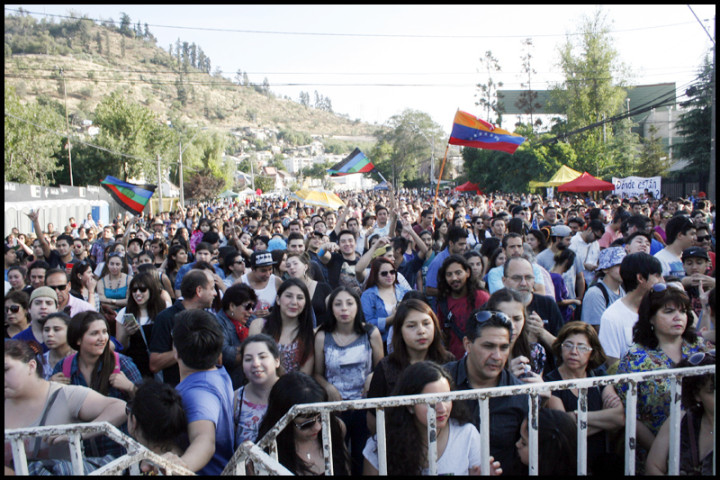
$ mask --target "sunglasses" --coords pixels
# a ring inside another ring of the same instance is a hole
[[[313,427],[316,423],[320,421],[320,416],[318,415],[308,420],[299,424],[294,422],[293,423],[295,427],[296,428],[301,431],[306,430]]]
[[[390,275],[394,275],[396,274],[396,270],[392,269],[394,270],[383,271],[379,272],[380,275],[384,277]]]
[[[663,283],[657,283],[653,285],[652,290],[653,292],[658,293],[663,292],[667,290],[667,285]]]
[[[144,293],[148,291],[148,287],[142,287],[138,286],[131,289],[131,292],[134,293],[138,291],[139,291],[142,293]]]
[[[242,305],[242,307],[247,311],[252,311],[255,309],[256,305],[255,303],[249,302]]]
[[[68,284],[63,284],[65,285],[55,285],[57,286],[48,285],[46,286],[57,291],[62,291],[66,289],[67,285]]]
[[[698,242],[702,242],[711,240],[711,236],[709,235],[705,236],[698,236],[696,237]]]
[[[9,312],[14,313],[18,313],[20,308],[20,306],[18,305],[12,305],[8,307],[5,307],[5,312],[7,313]]]
[[[715,355],[715,351],[714,349],[708,352],[697,352],[692,355],[688,357],[688,361],[691,365],[696,366],[700,364],[704,359],[706,355],[710,355],[714,357]]]
[[[480,324],[484,323],[494,318],[498,319],[504,326],[509,326],[512,331],[512,323],[507,315],[502,312],[496,311],[484,310],[476,313],[474,317],[477,323]]]

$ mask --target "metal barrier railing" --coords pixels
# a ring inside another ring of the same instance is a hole
[[[25,448],[25,439],[39,437],[43,438],[52,436],[67,435],[69,440],[70,458],[74,475],[121,475],[125,469],[129,468],[131,474],[136,475],[140,473],[139,463],[143,460],[149,461],[164,469],[167,474],[194,475],[194,472],[173,463],[148,449],[106,421],[86,423],[10,429],[5,429],[5,440],[11,443],[13,457],[16,475],[28,475],[28,463]],[[84,472],[83,458],[82,435],[96,435],[101,434],[106,436],[121,445],[127,450],[126,454],[89,473]]]
[[[528,429],[529,475],[538,475],[538,420],[540,393],[578,388],[578,431],[577,474],[587,475],[587,392],[590,387],[629,383],[625,407],[625,475],[635,474],[637,384],[644,381],[670,380],[671,393],[670,414],[670,442],[668,460],[668,475],[679,474],[681,403],[682,377],[715,373],[715,365],[703,366],[553,382],[459,391],[441,394],[428,394],[297,405],[291,408],[266,435],[255,444],[247,440],[238,448],[222,473],[224,475],[244,475],[246,461],[252,461],[254,474],[291,475],[290,471],[278,462],[276,437],[296,416],[320,413],[322,424],[322,437],[326,475],[333,475],[332,440],[329,425],[331,412],[375,409],[378,447],[379,473],[387,476],[387,450],[385,428],[385,408],[428,403],[428,465],[431,476],[437,474],[437,453],[435,404],[440,401],[478,400],[480,409],[481,469],[484,476],[489,473],[490,437],[489,398],[529,394]],[[9,429],[5,429],[5,441],[10,441],[16,474],[28,475],[28,467],[24,440],[29,438],[67,435],[69,439],[70,459],[75,475],[84,475],[82,444],[82,434],[102,434],[124,446],[128,453],[93,471],[89,475],[118,475],[129,468],[131,474],[139,474],[139,461],[146,460],[165,470],[166,474],[194,475],[194,473],[151,451],[107,422]],[[717,459],[716,438],[713,433],[713,475]]]
[[[279,433],[298,415],[306,416],[319,413],[322,421],[322,438],[325,461],[325,475],[333,475],[332,451],[330,447],[332,440],[329,426],[330,412],[375,409],[377,434],[379,470],[380,475],[387,475],[387,450],[385,428],[385,408],[413,405],[423,403],[428,404],[428,464],[430,476],[437,474],[437,452],[435,403],[443,401],[478,400],[480,409],[481,461],[481,470],[484,475],[489,475],[490,431],[489,398],[519,395],[529,395],[528,426],[529,475],[538,475],[538,421],[540,393],[571,389],[578,389],[578,422],[577,475],[587,475],[587,394],[589,388],[629,383],[625,405],[625,475],[635,475],[637,383],[648,381],[669,380],[671,389],[670,420],[670,446],[668,460],[668,475],[679,474],[681,398],[682,377],[715,373],[715,365],[663,370],[534,384],[508,386],[486,389],[466,390],[440,394],[427,394],[295,405],[277,423],[255,446],[268,450],[275,466],[278,456],[276,439]],[[248,458],[251,442],[245,442],[237,450],[222,474],[238,474],[244,471],[244,459]],[[715,437],[713,434],[713,449],[714,453],[713,474],[716,462]]]

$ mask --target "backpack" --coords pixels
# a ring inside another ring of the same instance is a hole
[[[598,287],[601,291],[605,300],[605,307],[607,308],[609,304],[609,295],[606,287],[603,283],[597,282],[594,286]]]
[[[78,354],[76,353],[68,356],[63,359],[62,372],[65,377],[70,378],[71,374],[71,366],[73,358]],[[115,367],[112,373],[120,373],[121,371],[119,358],[119,354],[113,351],[115,359]]]
[[[437,306],[438,316],[442,327],[447,330],[448,329],[452,330],[461,342],[464,336],[464,334],[453,320],[453,315],[450,311],[446,299],[438,300]]]

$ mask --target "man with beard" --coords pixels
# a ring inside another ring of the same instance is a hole
[[[475,280],[472,275],[472,268],[467,260],[461,255],[453,254],[446,258],[438,273],[438,292],[436,311],[438,319],[443,327],[448,343],[449,349],[459,361],[465,353],[463,338],[467,321],[473,311],[483,306],[489,298],[488,293],[478,288]]]
[[[360,258],[356,251],[356,242],[355,237],[351,231],[347,230],[342,230],[338,235],[338,241],[339,245],[332,242],[325,243],[318,253],[318,257],[323,264],[327,266],[329,283],[333,289],[341,286],[345,286],[352,289],[357,292],[361,292],[360,286],[355,274],[355,267]]]
[[[559,224],[552,227],[551,232],[551,243],[546,249],[538,254],[536,258],[537,263],[548,271],[551,271],[554,265],[554,257],[561,251],[566,249],[570,246],[572,230],[566,225]],[[573,265],[562,275],[568,290],[568,298],[572,299],[577,298],[582,299],[585,292],[585,282],[583,274],[583,261],[577,254]]]
[[[526,318],[526,326],[529,332],[534,334],[546,349],[546,352],[551,352],[550,348],[558,332],[563,325],[563,317],[554,299],[548,296],[533,293],[534,283],[534,276],[531,264],[528,260],[522,257],[507,258],[504,269],[503,283],[505,287],[517,290],[523,296],[523,303],[528,314]],[[552,359],[548,358],[548,363]]]
[[[511,258],[518,258],[523,256],[524,251],[522,234],[511,232],[504,236],[501,243],[506,259]],[[502,281],[504,266],[492,267],[487,274],[487,283],[490,294],[504,287]],[[534,292],[540,294],[546,294],[546,290],[543,281],[543,276],[542,269],[536,264],[531,265],[535,276],[535,281]]]

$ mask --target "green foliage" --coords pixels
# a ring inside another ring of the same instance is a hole
[[[304,177],[308,177],[318,179],[324,179],[327,175],[327,169],[333,166],[333,162],[327,161],[326,162],[316,163],[309,167],[306,167],[301,170],[301,175]]]
[[[25,105],[21,104],[12,87],[5,85],[5,134],[4,143],[5,155],[4,172],[6,181],[44,185],[54,184],[53,176],[59,169],[55,162],[54,154],[61,151],[62,137],[52,132],[60,131],[63,127],[63,118],[51,108],[32,102]]]
[[[377,131],[375,135],[379,139],[370,156],[379,171],[390,181],[397,186],[405,180],[411,180],[419,177],[419,163],[430,159],[433,145],[434,144],[436,157],[446,138],[441,126],[435,123],[428,114],[423,112],[408,109],[390,118],[387,123],[389,129]]]
[[[166,156],[174,142],[173,133],[157,119],[152,111],[141,105],[128,100],[126,91],[118,90],[105,97],[98,106],[95,113],[95,123],[101,130],[96,140],[97,144],[114,152],[120,152],[137,158],[131,159],[99,150],[97,155],[105,160],[106,173],[124,179],[145,174],[151,178],[155,176],[156,165],[155,161],[156,155]]]
[[[572,167],[576,162],[576,156],[571,146],[562,142],[540,146],[527,141],[517,149],[514,154],[490,150],[467,148],[463,148],[462,153],[465,169],[471,182],[478,183],[482,189],[488,191],[499,190],[511,192],[527,192],[530,180],[546,179],[553,175],[562,164]],[[530,130],[530,126],[523,124],[519,131]],[[537,139],[551,138],[552,134],[545,134]]]
[[[207,170],[201,170],[192,176],[189,182],[184,183],[184,194],[187,199],[192,199],[200,201],[209,201],[216,198],[221,193],[225,186],[225,180],[217,177]]]
[[[582,34],[576,46],[570,39],[560,48],[560,64],[565,78],[564,82],[551,91],[551,99],[567,116],[567,122],[564,126],[568,131],[587,126],[618,114],[627,95],[622,87],[623,66],[619,62],[618,52],[614,49],[606,16],[598,9],[592,18],[585,17],[580,28]],[[602,175],[612,170],[614,154],[608,145],[619,146],[611,143],[612,129],[595,128],[570,137],[569,141],[577,153],[579,171],[584,170],[596,175]]]
[[[711,126],[713,77],[714,69],[710,59],[706,56],[695,83],[685,91],[689,99],[679,105],[686,110],[681,116],[677,123],[677,132],[685,138],[677,147],[676,152],[679,157],[690,161],[690,165],[685,171],[697,175],[707,175],[710,169]]]
[[[665,176],[670,165],[668,156],[663,147],[661,140],[657,135],[657,129],[653,124],[650,128],[650,137],[643,140],[637,168],[635,175],[643,177],[661,176]]]
[[[278,140],[283,140],[290,145],[296,146],[301,145],[309,145],[312,141],[312,137],[308,134],[291,130],[292,129],[284,128],[279,131],[277,136]]]

